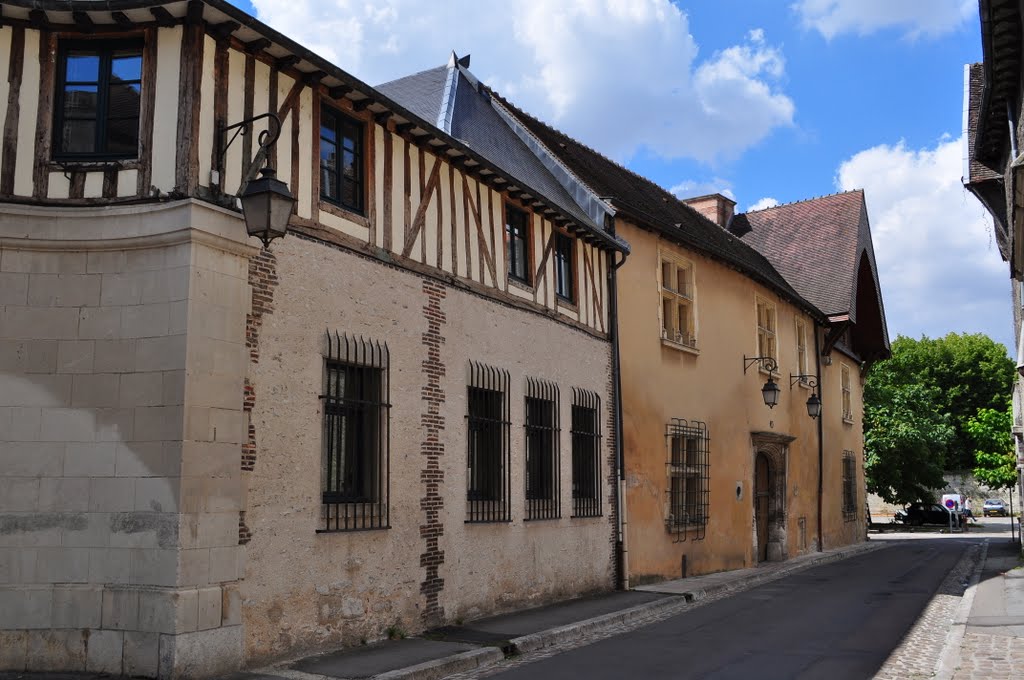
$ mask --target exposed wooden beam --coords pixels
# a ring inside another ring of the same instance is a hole
[[[346,96],[353,91],[353,87],[346,85],[340,85],[328,89],[328,95],[334,99],[340,99]]]
[[[272,44],[270,40],[266,38],[259,38],[243,44],[244,51],[250,54],[255,54],[267,48]]]
[[[94,23],[88,13],[84,11],[73,11],[72,16],[74,23],[79,30],[88,31],[94,30]]]
[[[213,25],[211,31],[214,36],[219,39],[224,39],[228,37],[241,26],[239,23],[234,21],[227,21]]]
[[[290,54],[276,59],[275,66],[278,70],[283,70],[291,67],[301,61],[301,58],[294,54]]]
[[[435,153],[440,155],[444,155],[451,147],[445,143],[434,145],[430,145],[429,148]]]
[[[401,135],[411,131],[415,126],[415,124],[411,122],[406,122],[395,126],[395,132]]]
[[[198,23],[202,20],[204,7],[205,3],[201,0],[189,0],[189,2],[186,14],[186,19],[187,23],[194,24]]]
[[[354,101],[352,106],[354,111],[359,112],[366,110],[373,102],[372,98],[366,97],[360,100]]]
[[[324,71],[320,70],[312,72],[306,73],[302,76],[302,81],[308,85],[316,85],[327,75]]]
[[[150,11],[159,26],[164,27],[168,27],[174,25],[175,19],[165,7],[161,6],[155,6],[150,8]]]
[[[130,26],[134,24],[127,16],[124,12],[119,11],[115,11],[111,13],[112,18],[118,25],[123,26]]]
[[[393,116],[393,112],[389,111],[386,111],[375,114],[373,117],[375,122],[379,124],[383,125]]]
[[[45,11],[37,9],[29,11],[29,15],[30,25],[34,28],[38,28],[45,29],[49,27],[50,23]]]

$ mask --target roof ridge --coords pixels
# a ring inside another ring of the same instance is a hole
[[[793,206],[800,204],[846,195],[846,194],[865,193],[863,188],[835,192],[818,196],[806,198],[763,208],[756,210],[748,210],[738,214],[749,214],[765,212],[771,210]]]
[[[447,65],[441,65],[428,68],[380,83],[375,84],[371,86],[374,89],[378,89],[389,84],[413,78],[434,71],[442,69],[447,69]]]

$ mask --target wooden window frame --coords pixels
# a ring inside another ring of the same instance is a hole
[[[695,269],[693,261],[662,251],[659,255],[658,281],[659,285],[659,315],[661,339],[668,346],[695,351],[698,347]],[[678,290],[678,278],[680,269],[684,269],[688,272],[685,291]],[[686,330],[681,324],[679,310],[684,304],[687,310]],[[666,266],[671,268],[671,279],[676,282],[676,288],[667,284],[665,274]],[[671,320],[666,313],[667,305],[671,310]]]
[[[755,295],[755,323],[757,356],[769,357],[778,362],[778,309],[775,303],[759,295]],[[762,326],[761,311],[762,305],[768,313],[771,322],[770,326]],[[764,362],[759,362],[759,370],[765,373],[769,372],[764,368]]]
[[[137,161],[140,157],[142,145],[149,143],[143,138],[147,127],[145,118],[152,115],[147,106],[147,90],[155,86],[147,76],[147,48],[145,36],[137,34],[118,38],[104,37],[91,38],[72,37],[57,37],[57,57],[53,66],[53,112],[40,111],[39,115],[52,117],[52,128],[50,132],[50,162],[88,163],[98,163],[124,161]],[[136,135],[136,150],[130,153],[112,153],[107,151],[69,152],[61,150],[64,115],[65,85],[67,81],[67,60],[69,52],[76,50],[95,51],[100,61],[97,84],[96,123],[94,142],[97,146],[104,145],[107,140],[108,120],[108,99],[112,69],[113,51],[137,49],[141,60],[139,80],[139,110]]]
[[[368,168],[369,146],[371,141],[368,137],[371,127],[367,122],[321,99],[319,106],[318,126],[315,131],[317,167],[320,174],[318,179],[319,193],[318,200],[325,206],[330,206],[366,218],[369,199],[369,185],[373,180]],[[357,134],[350,137],[358,143],[358,147],[355,151],[357,168],[359,175],[358,180],[347,180],[358,184],[358,191],[354,192],[360,201],[358,205],[346,203],[343,198],[346,179],[340,165],[334,171],[338,178],[332,188],[337,191],[337,198],[332,198],[324,192],[328,184],[324,181],[323,172],[322,151],[324,144],[332,144],[324,139],[322,132],[329,119],[334,119],[333,131],[338,142],[332,143],[339,148],[343,147],[343,140],[347,136],[342,134],[342,128],[346,123],[355,127]]]
[[[841,388],[841,409],[843,421],[848,424],[854,423],[852,408],[852,376],[850,366],[844,363],[840,363],[840,370],[841,378],[840,382]]]
[[[799,386],[809,388],[809,377],[811,373],[811,368],[808,359],[809,355],[808,351],[807,332],[808,324],[804,318],[798,317],[795,320],[796,347],[797,361],[797,370],[799,375],[804,376],[799,379]]]
[[[552,238],[554,239],[553,250],[555,274],[555,292],[559,300],[572,304],[576,304],[577,289],[576,274],[576,239],[570,235],[559,230],[554,229]],[[565,262],[568,269],[568,281],[562,281],[560,262]],[[563,253],[560,247],[568,243],[568,253]],[[563,292],[567,283],[569,291]]]
[[[507,201],[504,205],[505,212],[504,216],[505,226],[504,232],[505,240],[505,252],[507,276],[511,280],[526,286],[533,287],[532,264],[532,216],[530,212]],[[512,247],[513,233],[513,225],[509,217],[514,214],[523,215],[523,233],[522,237],[524,260],[522,264],[523,276],[513,271],[513,264],[518,262],[514,256]]]

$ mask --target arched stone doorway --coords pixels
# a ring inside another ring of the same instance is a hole
[[[787,526],[786,515],[788,444],[795,438],[785,435],[761,432],[752,434],[754,462],[754,510],[753,543],[756,561],[782,561],[788,559]]]

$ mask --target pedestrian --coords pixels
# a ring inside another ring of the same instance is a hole
[[[977,523],[973,516],[970,505],[970,501],[968,497],[964,497],[963,512],[966,519],[972,523],[976,524]]]

